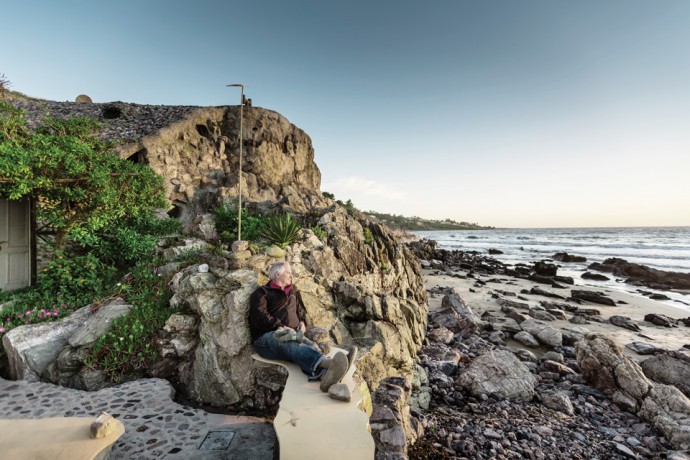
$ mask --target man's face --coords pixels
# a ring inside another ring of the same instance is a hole
[[[288,268],[284,273],[277,278],[277,283],[283,287],[290,285],[292,283],[292,279],[293,277],[291,269]]]

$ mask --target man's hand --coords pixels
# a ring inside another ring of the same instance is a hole
[[[305,331],[306,333],[306,326],[304,322],[302,321],[300,321],[299,326],[298,324],[297,330],[304,333]]]

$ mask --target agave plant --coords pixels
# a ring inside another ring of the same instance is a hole
[[[273,216],[267,219],[265,223],[265,226],[262,232],[262,236],[270,241],[271,243],[283,248],[295,242],[298,234],[302,227],[300,222],[289,214],[285,214],[283,215]]]

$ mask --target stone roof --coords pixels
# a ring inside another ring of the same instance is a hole
[[[84,117],[98,119],[102,124],[101,137],[108,140],[129,142],[138,140],[184,118],[192,112],[203,107],[195,106],[181,106],[147,105],[120,102],[98,103],[87,104],[71,102],[39,101],[27,100],[29,101],[12,101],[13,106],[24,110],[29,127],[33,128],[40,124],[45,115],[63,119],[78,117]]]

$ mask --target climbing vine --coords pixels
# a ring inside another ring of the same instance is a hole
[[[145,214],[154,208],[166,206],[162,179],[146,166],[129,162],[111,153],[112,145],[98,137],[99,124],[96,120],[85,118],[76,118],[65,120],[46,118],[40,127],[30,130],[22,112],[8,103],[0,101],[0,195],[13,200],[29,196],[37,201],[37,219],[46,223],[55,231],[55,249],[62,249],[68,237],[84,238],[120,219],[136,217]]]

